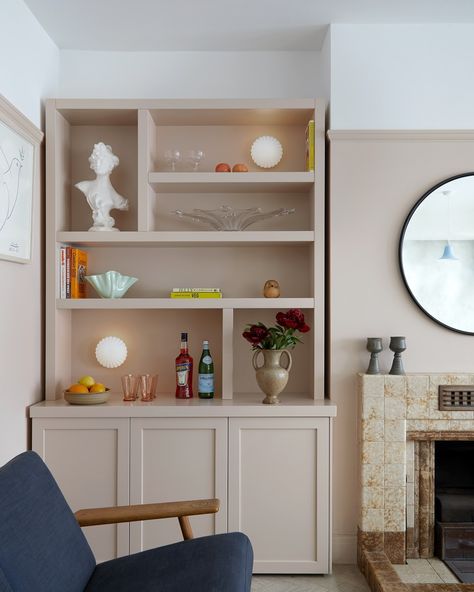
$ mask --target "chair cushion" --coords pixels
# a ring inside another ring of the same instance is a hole
[[[0,571],[12,590],[19,592],[82,592],[95,568],[95,560],[88,544],[74,516],[47,467],[35,452],[26,452],[16,457],[0,469]]]
[[[3,571],[0,566],[0,591],[3,592],[13,592],[12,589],[9,584]]]
[[[241,533],[231,533],[189,540],[116,559],[97,565],[85,592],[228,592],[250,592],[253,557],[252,547],[248,538]]]

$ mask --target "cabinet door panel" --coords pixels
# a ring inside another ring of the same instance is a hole
[[[252,541],[255,556],[254,571],[258,573],[327,573],[329,569],[329,511],[330,476],[329,472],[330,444],[329,418],[231,418],[229,430],[229,530],[238,530],[247,534]]]
[[[215,515],[207,515],[192,517],[191,522],[195,536],[203,536],[227,531],[227,418],[153,419],[132,419],[131,450],[131,503],[148,503],[196,499],[219,498],[221,502],[220,511]],[[134,552],[182,540],[182,537],[177,518],[131,524],[131,551]]]
[[[72,511],[86,508],[123,505],[129,505],[129,419],[90,419],[86,418],[70,419],[57,419],[34,419],[33,424],[33,449],[43,458],[56,480]],[[98,562],[129,554],[129,528],[128,524],[85,527],[83,530]]]

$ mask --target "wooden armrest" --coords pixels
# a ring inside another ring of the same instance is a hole
[[[215,513],[219,510],[220,502],[218,499],[209,499],[207,500],[197,500],[136,505],[98,508],[78,510],[75,514],[76,519],[81,527],[87,526],[109,524],[176,517],[181,519],[188,516]]]

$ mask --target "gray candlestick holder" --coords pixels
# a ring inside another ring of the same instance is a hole
[[[378,338],[368,337],[367,340],[367,349],[371,354],[369,365],[366,374],[370,374],[372,375],[376,374],[380,374],[380,370],[379,366],[378,355],[383,349],[382,338]]]
[[[392,365],[389,374],[394,375],[405,375],[405,371],[403,365],[401,354],[406,350],[406,338],[401,336],[397,336],[395,337],[391,337],[390,342],[390,350],[394,352],[394,357]]]

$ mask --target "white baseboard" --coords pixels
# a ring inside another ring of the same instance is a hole
[[[333,564],[357,564],[357,535],[333,535]]]

